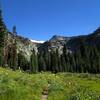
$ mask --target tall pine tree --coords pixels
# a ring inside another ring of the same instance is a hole
[[[38,72],[38,58],[36,53],[34,49],[33,48],[32,54],[30,60],[30,69],[32,73],[34,73]]]
[[[6,39],[7,35],[7,29],[3,21],[2,14],[2,10],[0,8],[0,66],[3,66],[4,64],[4,59],[5,51],[4,53],[6,41],[7,37]]]

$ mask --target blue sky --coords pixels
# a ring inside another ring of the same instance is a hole
[[[100,26],[100,0],[1,0],[2,7],[4,20],[9,30],[12,31],[13,24],[14,25],[16,25],[18,34],[22,36],[27,37],[32,39],[41,40],[47,40],[56,34],[56,35],[71,36],[82,35],[90,33]]]

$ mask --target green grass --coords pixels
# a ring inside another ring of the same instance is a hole
[[[49,91],[48,100],[100,100],[100,74],[93,75],[91,74],[86,73],[86,74],[67,73],[63,73],[53,74],[49,72],[43,73],[33,74],[29,74],[19,71],[13,71],[9,69],[0,68],[0,100],[41,100],[43,90],[48,87],[48,83],[49,85]]]

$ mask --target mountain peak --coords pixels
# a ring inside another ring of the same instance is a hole
[[[58,35],[54,35],[50,40],[50,41],[59,40],[65,40],[67,37],[62,36]]]
[[[93,34],[100,35],[100,27],[96,29]]]

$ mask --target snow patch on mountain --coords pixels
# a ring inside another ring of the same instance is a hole
[[[44,43],[46,41],[42,41],[34,40],[31,39],[30,41],[36,43]]]

